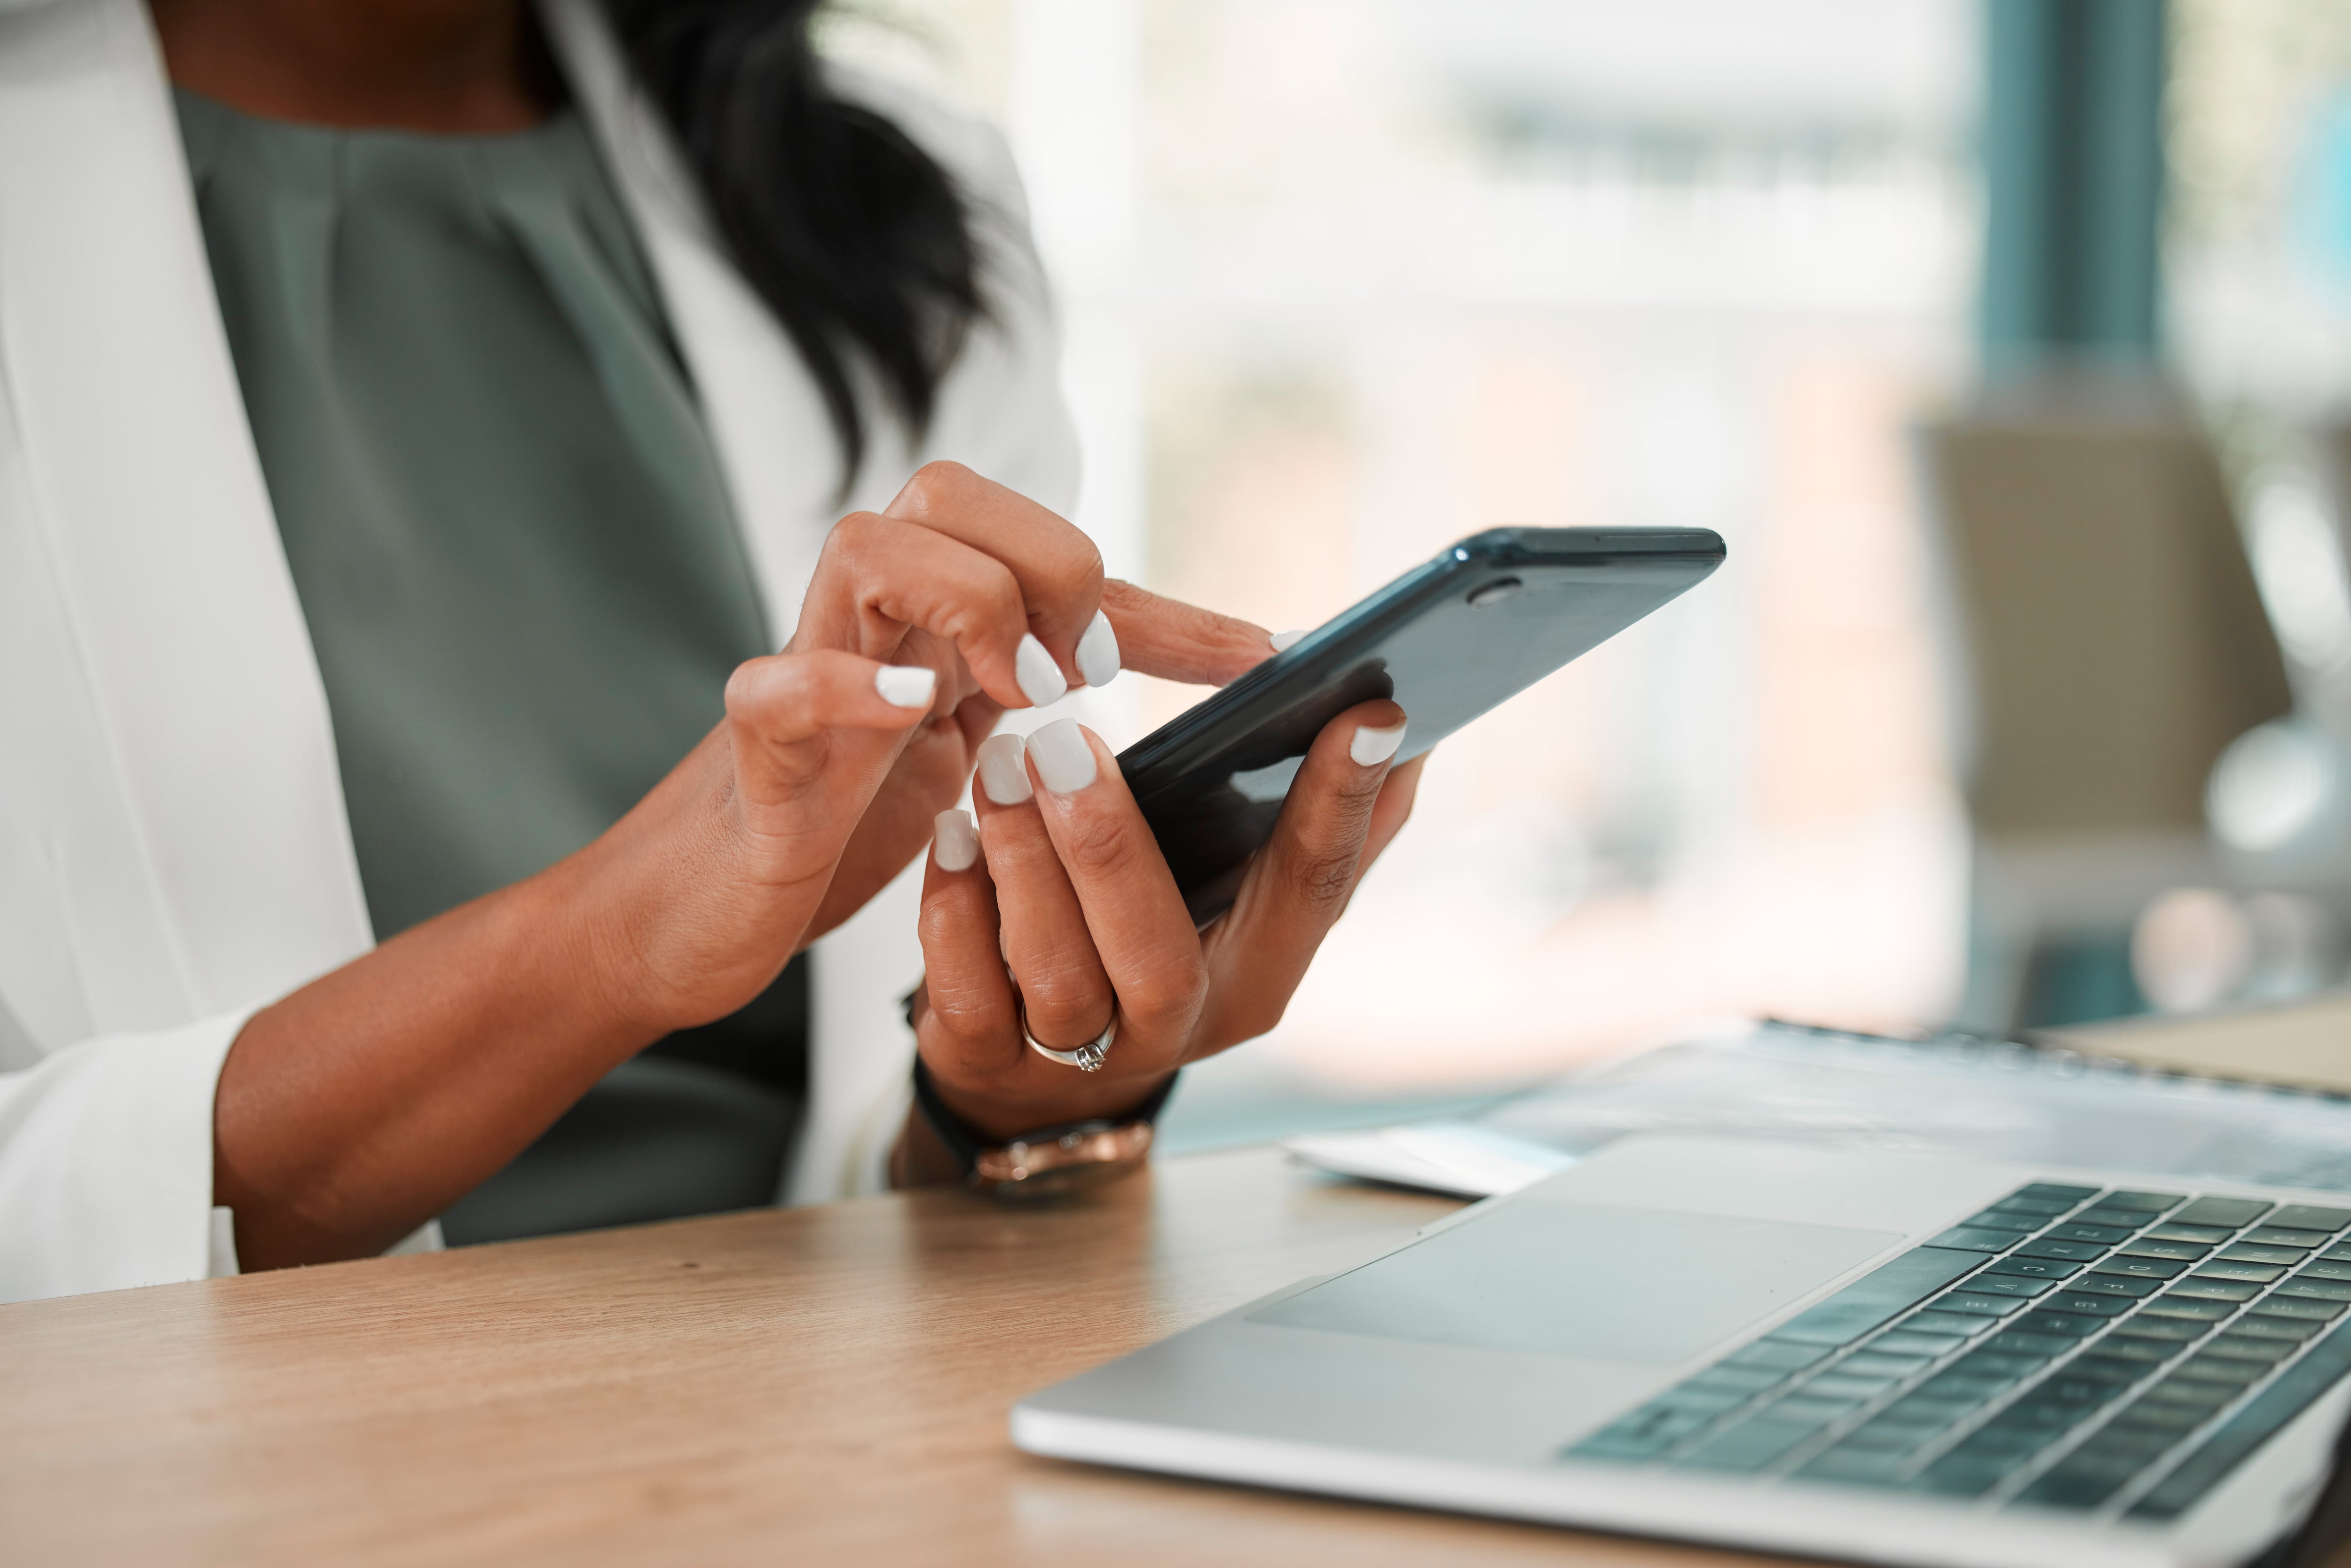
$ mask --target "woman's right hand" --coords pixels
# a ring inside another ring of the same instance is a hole
[[[1104,586],[1099,553],[1083,533],[1041,507],[951,464],[932,464],[883,512],[848,516],[829,535],[791,641],[780,653],[740,665],[726,687],[726,717],[667,779],[587,852],[587,905],[605,914],[594,933],[618,1007],[658,1034],[726,1015],[757,996],[799,947],[862,904],[924,847],[934,814],[961,793],[974,750],[1005,709],[1053,701],[1090,672],[1100,682],[1119,671],[1116,639],[1101,615]],[[918,799],[885,801],[872,831],[858,833],[885,787]]]

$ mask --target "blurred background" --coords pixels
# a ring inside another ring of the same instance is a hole
[[[1991,1033],[2303,994],[2342,978],[2351,873],[2351,594],[2342,528],[2351,434],[2351,0],[872,0],[829,19],[835,56],[922,84],[1007,129],[1065,313],[1067,385],[1088,464],[1079,515],[1117,574],[1280,628],[1311,626],[1460,535],[1495,525],[1703,525],[1730,541],[1729,565],[1699,591],[1489,717],[1432,758],[1416,822],[1367,884],[1276,1034],[1189,1073],[1164,1131],[1181,1148],[1458,1105],[1726,1013],[1902,1031],[1953,1025]],[[1130,678],[1097,715],[1113,745],[1137,738],[1198,695]]]

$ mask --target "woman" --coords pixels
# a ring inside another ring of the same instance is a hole
[[[991,1144],[1147,1118],[1175,1067],[1270,1025],[1359,872],[1409,807],[1409,778],[1383,789],[1400,714],[1374,704],[1333,722],[1236,915],[1196,938],[1103,752],[1074,725],[988,743],[978,831],[945,818],[923,903],[922,1111],[906,1114],[899,953],[911,913],[875,896],[921,848],[999,715],[1131,665],[1185,679],[1226,680],[1268,651],[1261,631],[1102,582],[1092,547],[1058,517],[1072,476],[1043,293],[1001,148],[977,127],[812,62],[804,3],[463,0],[5,0],[0,14],[0,1298],[57,1293],[381,1251],[490,1180],[646,1047],[747,1082],[799,1126],[799,1197],[831,1196],[891,1153],[897,1180],[955,1179]],[[823,936],[810,1009],[787,961]],[[1108,1039],[1099,1072],[1046,1058]]]

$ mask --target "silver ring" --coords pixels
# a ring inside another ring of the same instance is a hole
[[[1116,1034],[1118,1020],[1115,1006],[1111,1020],[1095,1039],[1071,1051],[1057,1050],[1041,1043],[1029,1030],[1024,1000],[1018,1009],[1019,1027],[1024,1039],[1031,1049],[1050,1061],[1088,1072],[1097,1071],[1102,1068]]]

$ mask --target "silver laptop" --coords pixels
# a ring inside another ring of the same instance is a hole
[[[2243,1563],[2309,1513],[2351,1399],[2351,1197],[1709,1137],[1630,1138],[1532,1187],[1468,1208],[1354,1271],[1303,1282],[1021,1402],[1013,1412],[1014,1442],[1036,1454],[1269,1486],[1869,1562],[1991,1567]]]

